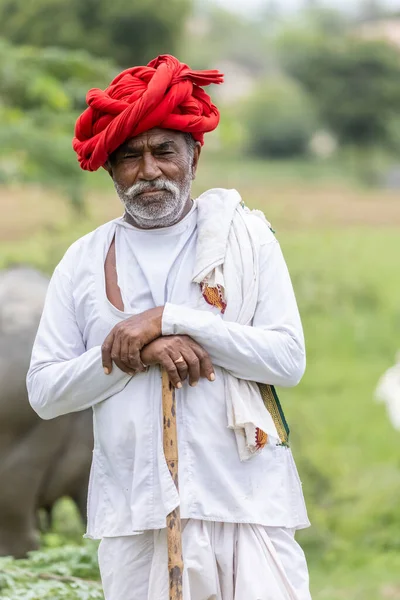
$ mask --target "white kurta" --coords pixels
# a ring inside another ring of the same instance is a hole
[[[196,207],[185,219],[173,227],[150,231],[137,230],[118,219],[104,225],[73,244],[54,272],[33,351],[27,382],[31,404],[41,417],[48,419],[70,412],[93,407],[95,441],[89,489],[87,536],[94,538],[129,536],[145,530],[155,530],[165,527],[166,515],[180,503],[182,518],[230,523],[250,523],[270,527],[301,528],[309,525],[299,479],[290,448],[267,445],[261,453],[244,462],[240,461],[234,433],[227,426],[223,370],[227,369],[239,378],[275,385],[289,386],[297,383],[304,370],[304,344],[301,324],[290,279],[278,242],[270,231],[261,241],[259,299],[252,327],[224,321],[218,310],[205,302],[198,284],[192,283],[196,241]],[[209,352],[215,368],[216,382],[201,380],[195,389],[186,384],[177,393],[177,422],[179,434],[179,498],[163,457],[161,410],[161,381],[158,367],[132,378],[115,367],[109,376],[102,373],[101,344],[114,325],[131,315],[164,303],[163,334],[188,334]],[[108,302],[105,290],[104,262],[114,234],[116,238],[116,263],[125,309],[122,313]]]

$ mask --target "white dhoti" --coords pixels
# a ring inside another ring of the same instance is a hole
[[[183,521],[183,554],[184,560],[183,593],[184,600],[311,600],[307,565],[303,551],[295,540],[293,530],[274,527],[265,527],[248,524],[235,524],[194,520]],[[103,538],[99,547],[99,563],[104,592],[106,600],[168,600],[168,579],[166,529],[143,532],[134,536]]]

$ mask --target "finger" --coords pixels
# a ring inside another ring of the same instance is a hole
[[[182,382],[181,382],[179,373],[172,359],[169,355],[164,355],[160,361],[161,366],[165,369],[168,375],[170,381],[173,386],[179,389],[182,387]]]
[[[128,344],[127,363],[128,367],[132,370],[136,372],[142,372],[146,371],[146,367],[143,363],[141,358],[141,354],[136,344],[131,341],[130,340]]]
[[[122,362],[121,357],[121,341],[120,336],[115,336],[113,344],[111,351],[111,356],[112,360],[119,369],[127,374],[134,375],[134,372],[130,369]]]
[[[185,360],[181,354],[172,356],[171,357],[176,367],[180,377],[181,381],[187,380],[186,379],[188,375],[188,366]]]
[[[202,377],[206,378],[210,381],[215,381],[215,374],[212,362],[210,357],[208,353],[203,348],[199,347],[199,349],[194,349],[194,351],[197,355],[199,359],[200,363],[200,372]]]
[[[196,386],[200,378],[200,363],[199,359],[195,353],[191,348],[188,347],[182,350],[182,354],[188,366],[189,385],[193,387]]]
[[[127,369],[131,371],[134,370],[130,368],[129,361],[129,339],[125,337],[120,337],[120,343],[119,358],[121,362],[125,367]]]
[[[104,341],[101,348],[102,358],[102,363],[105,374],[108,375],[112,370],[112,363],[111,352],[113,344],[114,338],[114,331],[111,331]]]
[[[141,350],[140,355],[140,359],[142,363],[148,366],[155,364],[152,359],[151,356],[148,345]]]

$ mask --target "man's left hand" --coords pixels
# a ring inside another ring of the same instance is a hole
[[[207,351],[191,338],[185,335],[170,336],[160,337],[143,348],[141,355],[142,361],[148,366],[159,365],[167,371],[171,383],[178,389],[182,387],[182,382],[188,377],[191,386],[196,386],[202,376],[210,381],[214,381],[215,375],[211,359]]]

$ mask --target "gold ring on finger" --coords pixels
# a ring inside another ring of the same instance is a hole
[[[181,356],[176,360],[175,359],[174,364],[184,363],[185,361],[185,359]]]

